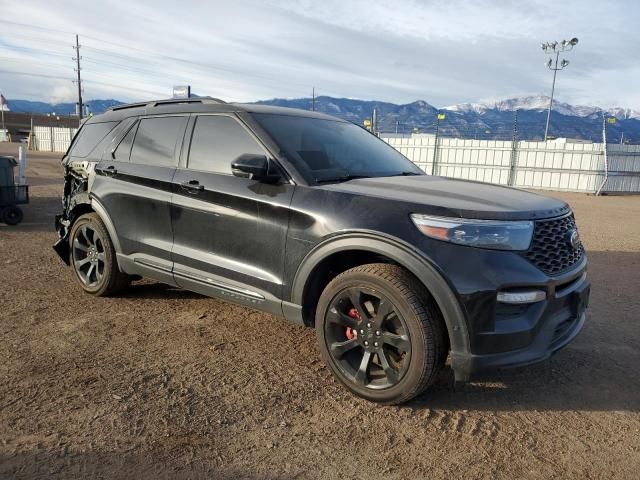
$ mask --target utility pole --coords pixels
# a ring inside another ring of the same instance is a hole
[[[315,111],[315,105],[316,101],[315,94],[315,87],[312,87],[312,111]]]
[[[374,107],[372,114],[372,133],[373,131],[374,135],[377,135],[378,130],[377,127],[377,113],[375,108]]]
[[[78,103],[79,121],[81,121],[83,117],[83,106],[82,93],[81,74],[80,59],[81,61],[79,39],[77,33],[75,36],[76,44],[74,48],[76,51],[76,57],[72,58],[76,61],[77,82],[78,92]]]
[[[557,72],[563,69],[569,65],[569,61],[563,58],[559,66],[559,53],[571,50],[578,42],[578,38],[575,37],[570,40],[563,40],[561,43],[556,41],[543,43],[541,45],[542,50],[547,54],[551,55],[555,54],[555,62],[550,58],[546,64],[549,69],[553,71],[553,80],[545,128],[544,141],[547,141],[551,113]]]

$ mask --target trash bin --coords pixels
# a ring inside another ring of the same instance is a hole
[[[14,178],[14,167],[18,165],[14,157],[0,156],[0,221],[10,225],[17,225],[23,218],[23,211],[16,205],[21,204],[25,204],[29,201],[27,185],[15,185]]]

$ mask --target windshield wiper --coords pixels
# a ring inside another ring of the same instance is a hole
[[[371,175],[364,175],[350,174],[348,175],[338,176],[334,177],[322,178],[317,178],[314,180],[318,183],[323,183],[342,182],[351,180],[355,179],[366,178],[371,178]]]

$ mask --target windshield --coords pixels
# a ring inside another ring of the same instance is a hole
[[[390,146],[359,126],[346,122],[305,117],[273,114],[253,114],[254,118],[275,141],[288,159],[310,183],[335,182],[364,177],[377,177],[403,175],[419,175],[423,173],[418,167]]]

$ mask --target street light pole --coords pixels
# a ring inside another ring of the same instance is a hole
[[[555,61],[550,58],[546,64],[549,69],[553,71],[553,79],[550,99],[548,109],[545,128],[544,141],[547,141],[550,121],[550,117],[552,108],[557,72],[565,68],[569,65],[569,60],[563,59],[559,64],[559,56],[561,52],[570,51],[578,42],[578,38],[574,38],[560,42],[555,41],[541,44],[542,50],[547,54],[551,55],[555,54]]]

